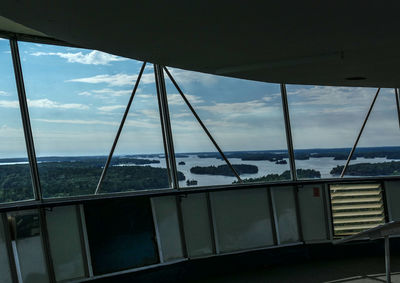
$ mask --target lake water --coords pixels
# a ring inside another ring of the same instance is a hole
[[[186,187],[186,181],[187,180],[197,180],[198,182],[197,186],[228,185],[237,180],[236,177],[209,175],[199,175],[190,173],[190,169],[195,166],[217,166],[226,164],[223,160],[214,158],[200,158],[194,154],[184,158],[176,157],[178,171],[180,171],[185,175],[186,179],[185,181],[180,181],[179,183],[180,187]],[[281,174],[285,171],[290,169],[288,159],[285,159],[288,164],[276,164],[273,162],[265,160],[259,161],[244,161],[238,158],[230,158],[229,161],[233,164],[248,164],[258,166],[258,173],[254,174],[242,174],[241,179],[250,178],[255,178],[265,176],[269,174]],[[321,172],[321,178],[328,178],[337,177],[330,174],[331,169],[339,165],[344,165],[346,161],[344,160],[334,160],[333,157],[325,157],[321,158],[311,158],[307,160],[296,160],[296,169],[314,169]],[[356,160],[352,160],[350,164],[367,163],[376,163],[392,161],[400,161],[398,160],[389,160],[385,158],[375,158],[371,159],[363,158],[357,158]],[[156,157],[140,158],[142,159],[151,159],[160,161],[161,162],[147,165],[139,165],[142,166],[148,166],[166,168],[165,158]],[[8,162],[6,163],[0,163],[0,165],[27,164],[29,162]],[[120,166],[138,166],[134,164],[120,164]],[[181,161],[185,162],[185,165],[178,165]]]
[[[190,169],[195,166],[217,166],[226,164],[223,160],[214,158],[200,158],[196,155],[189,155],[189,157],[183,158],[176,158],[177,163],[183,161],[186,165],[177,165],[178,171],[181,171],[185,176],[187,180],[198,180],[198,186],[224,185],[231,184],[238,179],[235,178],[237,177],[191,174]],[[269,174],[282,174],[285,170],[290,170],[288,159],[285,159],[288,164],[284,164],[280,165],[266,160],[258,161],[244,161],[238,158],[229,158],[230,164],[248,164],[258,166],[258,173],[254,174],[242,174],[241,179],[250,178],[255,178],[265,176]],[[296,169],[314,169],[321,172],[321,178],[327,178],[338,177],[330,174],[331,169],[339,165],[344,165],[346,161],[344,160],[336,160],[332,157],[325,157],[321,158],[311,158],[308,160],[296,160]],[[400,161],[398,160],[389,160],[385,158],[374,158],[370,159],[364,158],[357,158],[356,160],[352,160],[350,164],[367,163],[376,163],[394,161]],[[165,162],[165,158],[150,158],[161,161],[157,164],[150,164],[150,166],[166,168]],[[180,187],[186,187],[186,181],[180,181],[179,183]]]

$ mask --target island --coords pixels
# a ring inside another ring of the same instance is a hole
[[[207,175],[212,175],[231,176],[235,176],[233,172],[229,166],[227,165],[222,165],[218,166],[209,166],[205,167],[197,166],[191,168],[190,171],[192,174]],[[254,165],[240,164],[234,164],[233,167],[236,170],[239,175],[244,174],[254,174],[258,173],[258,167]]]
[[[400,175],[400,161],[390,161],[392,162],[370,163],[362,163],[350,165],[347,168],[345,174],[347,176],[372,176],[395,175]],[[344,166],[337,166],[331,170],[330,174],[338,176],[342,173]]]
[[[279,160],[274,163],[277,164],[282,165],[287,164],[287,161],[285,160]]]
[[[291,179],[291,174],[289,170],[285,170],[282,174],[269,174],[265,176],[256,178],[247,178],[242,180],[242,183],[266,182],[280,181],[289,180]],[[297,174],[297,178],[300,179],[312,179],[321,178],[321,176],[320,172],[313,169],[298,169],[296,170]],[[239,183],[238,181],[234,181],[233,184],[235,184]]]
[[[184,165],[187,164],[183,161],[181,161],[177,164],[180,165]]]
[[[186,185],[189,186],[193,186],[198,184],[198,181],[193,179],[193,180],[188,179],[186,182]]]

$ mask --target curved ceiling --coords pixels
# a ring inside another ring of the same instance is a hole
[[[114,54],[180,68],[215,74],[269,82],[305,84],[398,87],[400,83],[397,69],[400,65],[399,47],[400,42],[399,31],[400,24],[398,19],[400,2],[396,1],[244,1],[121,1],[87,0],[83,1],[1,0],[0,5],[0,15],[52,37],[77,45],[100,50]]]

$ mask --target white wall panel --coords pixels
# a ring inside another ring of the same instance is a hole
[[[276,225],[279,233],[280,244],[291,243],[299,241],[299,234],[298,229],[296,207],[293,187],[277,187],[272,189],[272,193],[274,204],[277,221]]]
[[[183,251],[181,241],[179,225],[177,210],[176,197],[174,196],[165,196],[161,197],[152,198],[152,203],[159,235],[160,237],[161,248],[164,260],[166,261],[181,258],[183,257]]]
[[[53,263],[56,279],[58,281],[70,279],[80,278],[85,276],[84,259],[78,219],[78,214],[75,206],[67,206],[63,207],[58,207],[46,212],[48,233],[49,235],[49,241]]]
[[[24,283],[44,283],[49,282],[44,252],[40,227],[39,212],[36,210],[32,210],[28,211],[23,211],[10,213],[15,219],[15,224],[16,246],[17,254],[21,272],[22,279]]]
[[[182,209],[184,228],[189,258],[190,257],[209,255],[213,253],[213,246],[210,228],[210,220],[208,210],[207,198],[205,193],[201,193],[197,194],[191,194],[184,198],[182,198]]]
[[[268,194],[266,189],[250,189],[246,190],[234,190],[217,192],[211,193],[212,197],[212,203],[215,214],[218,243],[221,252],[229,252],[273,245],[273,237],[271,225],[271,217],[268,204],[269,200]]]
[[[13,282],[12,281],[11,272],[9,263],[9,259],[5,239],[5,233],[2,219],[2,215],[0,213],[0,282],[9,283]]]
[[[298,194],[299,198],[299,206],[301,218],[301,224],[303,235],[305,241],[316,241],[327,240],[326,222],[324,208],[324,198],[323,189],[322,185],[307,185],[299,188]]]

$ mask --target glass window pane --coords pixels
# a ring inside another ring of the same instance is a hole
[[[395,95],[394,89],[381,89],[372,111],[367,122],[352,159],[346,171],[345,176],[349,177],[377,176],[400,175],[400,134]],[[336,175],[343,170],[343,166],[338,166],[332,169],[331,173]]]
[[[171,68],[171,72],[176,81],[214,138],[243,179],[249,182],[261,182],[290,179],[286,140],[279,85],[210,75]],[[186,180],[180,182],[180,186],[184,187],[197,185],[202,186],[231,184],[237,180],[232,172],[208,138],[171,82],[166,78],[170,113],[178,169],[184,173]]]
[[[157,96],[154,81],[154,73],[152,65],[147,65],[144,73],[144,77],[139,86],[141,90],[138,94],[135,94],[131,107],[108,170],[103,182],[100,193],[169,188],[168,174],[165,161],[162,134]],[[122,108],[114,112],[122,116],[126,108]],[[152,80],[151,85],[145,80]]]
[[[334,178],[340,176],[332,173],[332,169],[339,165],[344,165],[348,155],[355,141],[376,90],[372,88],[317,86],[287,85],[288,100],[290,113],[297,172],[298,179],[327,178]]]
[[[99,203],[99,202],[84,205],[85,211],[86,223],[93,268],[95,275],[103,274],[136,267],[158,263],[158,257],[156,245],[154,240],[155,236],[153,218],[149,199],[145,198],[110,200]]]
[[[0,131],[0,202],[6,202],[33,199],[33,192],[28,162],[25,142],[17,92],[16,87],[9,41],[0,38]]]
[[[38,159],[43,194],[45,198],[93,194],[95,190],[107,157],[109,153],[122,117],[142,64],[141,62],[104,53],[100,51],[21,42],[20,47],[26,88],[33,132]],[[154,75],[150,67],[143,76],[119,144],[108,177],[112,182],[112,186],[106,186],[99,192],[110,192],[159,187],[164,187],[165,169],[160,170],[135,164],[137,158],[145,159],[134,155],[139,154],[159,154],[163,152],[161,134],[157,135],[160,125],[158,116],[153,112],[157,105],[154,95]],[[152,171],[152,179],[145,182],[142,177]],[[135,165],[131,167],[121,166],[126,164]],[[158,184],[151,187],[152,182]],[[128,159],[123,159],[132,154]]]

